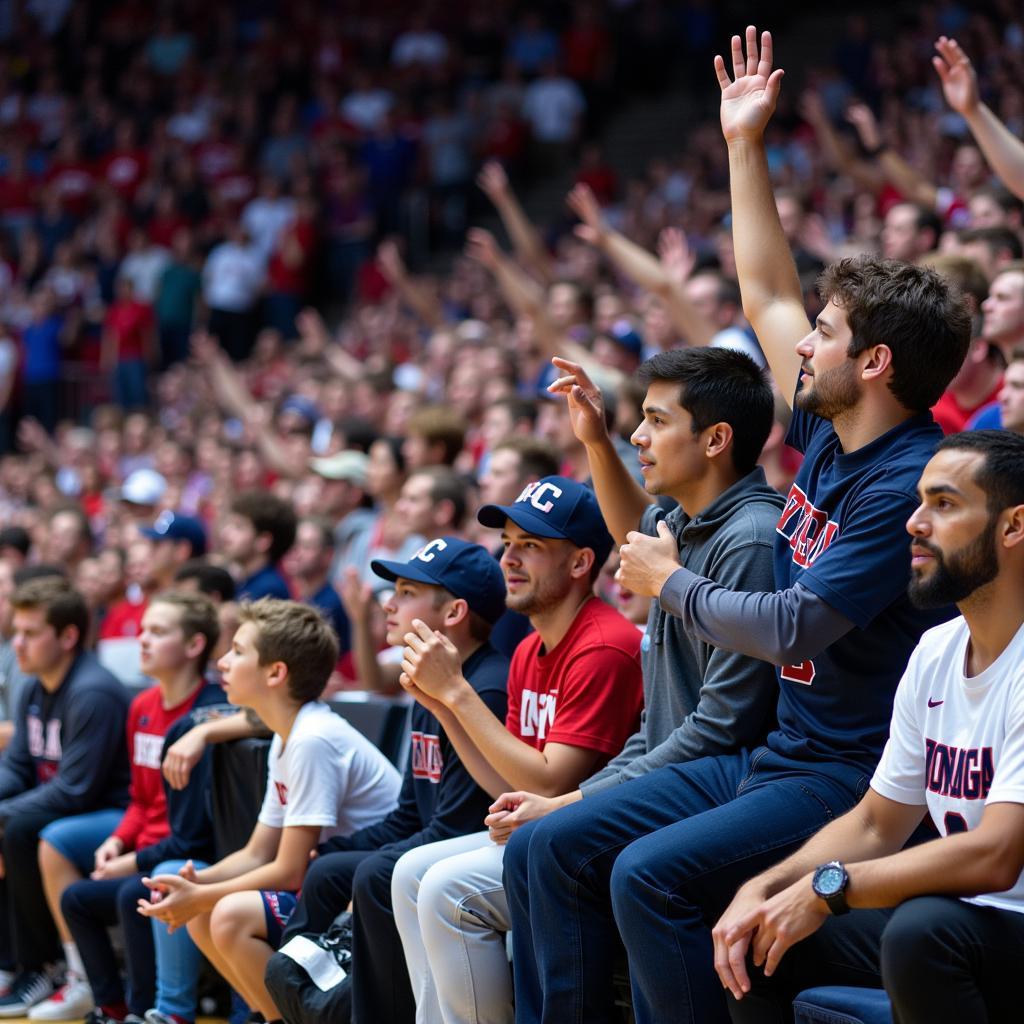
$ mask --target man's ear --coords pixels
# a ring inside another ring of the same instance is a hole
[[[570,576],[574,579],[590,577],[595,561],[595,552],[590,548],[578,548],[573,557],[570,567]]]
[[[1002,525],[999,529],[998,539],[1003,548],[1013,548],[1024,542],[1024,505],[1017,505],[1004,511]]]
[[[892,352],[888,345],[881,344],[868,347],[862,355],[867,357],[862,367],[861,374],[862,380],[872,380],[881,378],[892,372]]]
[[[733,439],[733,427],[724,421],[713,424],[704,431],[705,439],[705,456],[710,459],[719,457],[726,453],[730,447]]]
[[[266,671],[267,671],[266,680],[268,687],[275,688],[286,686],[289,674],[289,670],[287,664],[279,660],[268,665]]]
[[[58,633],[58,642],[61,649],[66,653],[74,651],[79,643],[81,636],[78,626],[71,624],[66,626]]]
[[[449,605],[444,617],[443,624],[446,630],[466,620],[470,612],[468,602],[462,598],[455,598]]]

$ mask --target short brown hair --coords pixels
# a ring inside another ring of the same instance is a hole
[[[11,599],[11,605],[14,610],[25,610],[44,609],[46,623],[52,627],[59,636],[68,626],[75,626],[79,632],[75,648],[77,653],[83,649],[89,630],[90,616],[84,597],[63,577],[50,575],[29,580],[17,587]]]
[[[249,520],[257,534],[268,533],[272,539],[267,555],[271,563],[277,563],[294,544],[297,525],[297,518],[293,507],[289,502],[269,492],[258,490],[250,490],[240,494],[231,502],[230,511]]]
[[[205,670],[210,656],[220,637],[220,627],[216,607],[205,594],[171,590],[157,594],[150,602],[150,606],[157,604],[165,604],[177,609],[179,613],[180,628],[187,639],[200,633],[205,639],[205,645],[197,660],[197,670],[201,675]]]
[[[817,282],[822,301],[833,300],[845,312],[852,336],[846,353],[851,359],[873,345],[884,344],[892,351],[892,374],[889,387],[896,400],[910,412],[923,412],[936,403],[964,362],[970,342],[970,316],[965,302],[958,290],[932,269],[864,254],[842,259],[826,268]]]
[[[556,448],[548,442],[540,438],[524,436],[514,436],[505,439],[494,446],[493,451],[508,450],[518,454],[520,467],[519,474],[524,483],[559,474],[560,459]]]
[[[288,694],[298,703],[303,704],[319,699],[340,656],[336,633],[323,616],[313,607],[292,601],[270,598],[263,598],[254,602],[243,602],[239,608],[239,624],[252,623],[257,631],[255,645],[261,666],[280,661],[288,667]]]
[[[430,405],[420,409],[411,416],[406,427],[406,434],[422,437],[428,445],[442,444],[444,451],[442,460],[445,465],[452,465],[464,446],[467,429],[467,424],[461,415],[448,407],[437,405]]]

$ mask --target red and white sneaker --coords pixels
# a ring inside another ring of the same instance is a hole
[[[40,1002],[28,1011],[28,1019],[36,1021],[77,1021],[85,1017],[95,1007],[90,985],[84,980],[72,978],[48,998]]]

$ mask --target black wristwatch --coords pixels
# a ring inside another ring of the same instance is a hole
[[[846,899],[845,893],[849,880],[849,876],[843,864],[837,860],[820,865],[815,871],[812,880],[812,887],[815,894],[825,901],[832,914],[837,915],[848,913],[850,909]]]

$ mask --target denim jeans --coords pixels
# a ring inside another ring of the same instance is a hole
[[[156,955],[156,1009],[165,1014],[174,1014],[186,1020],[196,1020],[197,982],[203,956],[183,926],[170,934],[166,924],[158,919],[151,918]],[[186,861],[177,860],[160,863],[147,877],[154,877],[160,874],[177,874]],[[209,866],[204,862],[193,861],[196,870]]]
[[[124,809],[115,809],[100,810],[58,819],[41,830],[39,839],[47,842],[75,866],[84,877],[88,876],[95,866],[95,851],[115,830],[124,816]]]
[[[751,755],[743,752],[668,766],[560,810],[513,833],[506,852],[504,874],[512,922],[517,1023],[542,1021],[554,1024],[610,1024],[614,1020],[612,980],[618,933],[626,947],[637,1024],[671,1021],[723,1024],[729,1020],[723,989],[714,971],[710,929],[741,883],[780,860],[828,822],[852,807],[869,782],[860,770],[837,764],[812,765],[788,761],[762,746]]]
[[[81,955],[93,996],[98,1005],[116,1005],[124,1000],[131,1012],[140,1016],[153,1006],[155,969],[152,931],[149,921],[137,912],[138,899],[148,896],[148,891],[141,883],[142,873],[123,878],[97,881],[87,878],[74,883],[64,891],[61,903],[62,913]],[[128,986],[125,994],[117,961],[108,932],[108,926],[121,924],[124,935]]]

